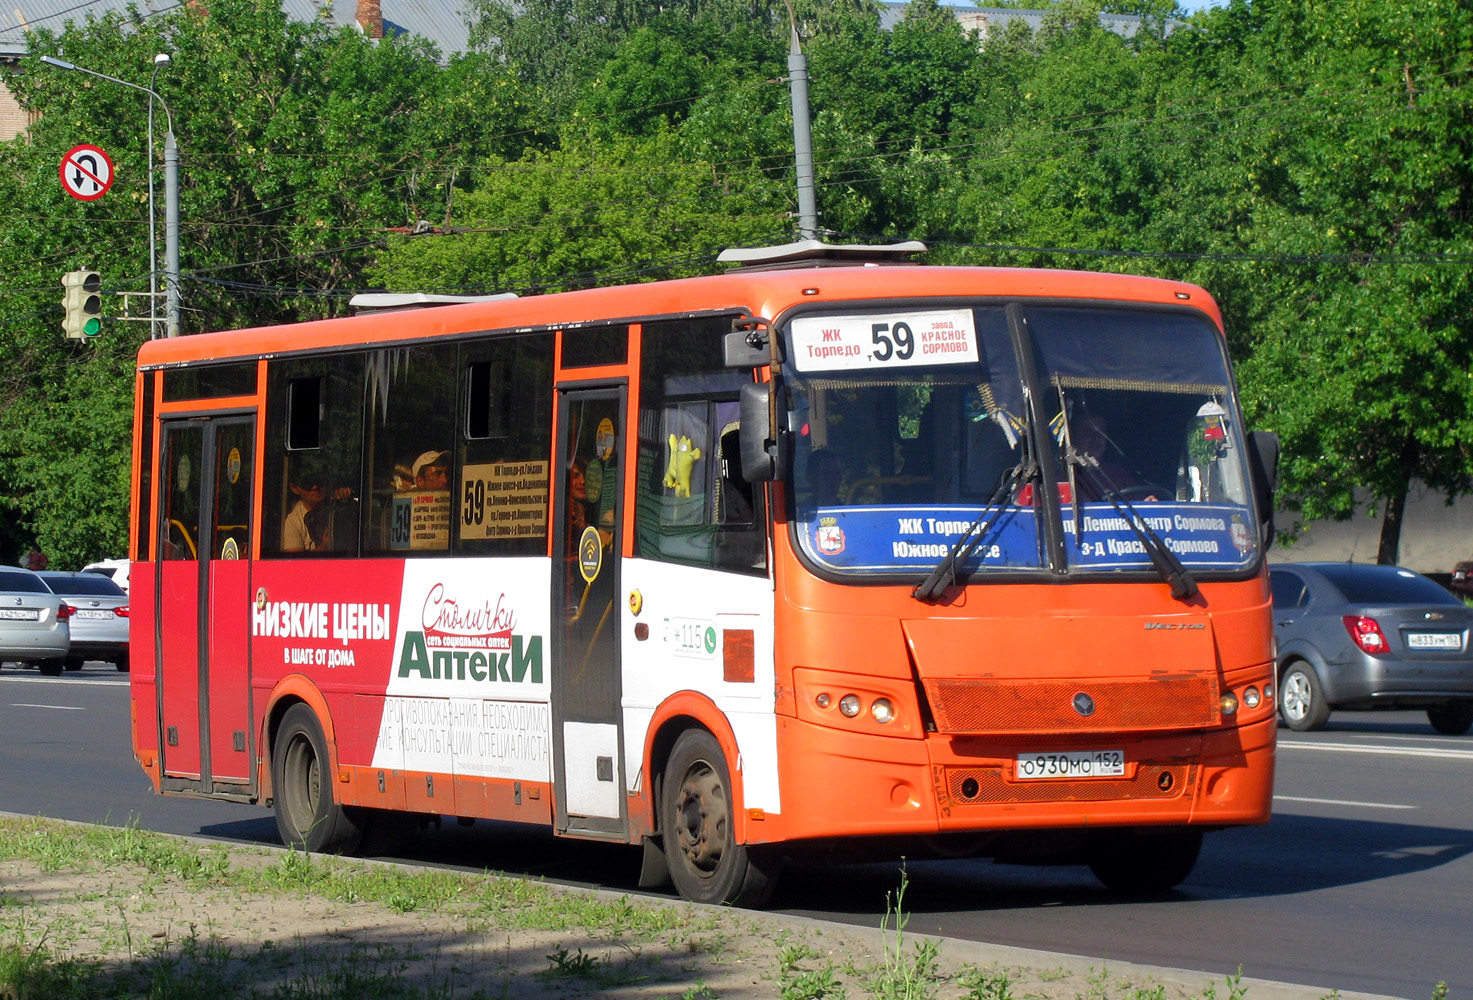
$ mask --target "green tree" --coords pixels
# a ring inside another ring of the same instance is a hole
[[[159,17],[112,15],[29,37],[33,54],[6,81],[24,105],[40,116],[25,137],[0,146],[0,191],[11,220],[0,237],[0,264],[6,294],[0,300],[0,344],[11,364],[0,386],[0,506],[19,528],[10,536],[31,535],[61,567],[124,550],[133,358],[147,327],[120,321],[116,292],[148,289],[146,96],[115,84],[46,67],[34,57],[48,53],[125,80],[146,83],[155,51],[176,56],[157,82],[172,114],[181,152],[181,237],[186,332],[313,318],[339,312],[348,293],[363,285],[362,269],[388,228],[443,213],[454,184],[481,155],[521,147],[522,87],[484,56],[459,59],[442,68],[430,46],[402,38],[371,41],[357,31],[289,21],[276,5],[248,0],[213,0],[202,12],[190,7]],[[103,277],[105,335],[89,345],[63,343],[59,335],[60,274],[81,266],[95,267]],[[85,203],[66,198],[57,182],[57,166],[67,148],[85,139],[111,151],[117,183],[103,199]]]

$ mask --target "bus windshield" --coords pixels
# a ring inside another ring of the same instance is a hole
[[[1057,484],[1065,569],[1072,572],[1142,571],[1152,567],[1140,529],[1147,529],[1194,572],[1244,570],[1259,554],[1243,439],[1222,340],[1200,314],[1112,306],[1023,305],[1017,327],[1026,342],[1015,343],[1004,304],[942,309],[920,305],[874,312],[800,315],[789,323],[789,425],[796,435],[793,487],[800,550],[820,570],[843,575],[914,579],[925,575],[977,521],[974,547],[962,570],[970,575],[1055,569],[1044,541],[1041,468],[1048,466]],[[1030,427],[1030,412],[1045,426]]]

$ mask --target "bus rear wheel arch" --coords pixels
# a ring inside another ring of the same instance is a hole
[[[284,844],[316,853],[341,853],[353,851],[363,839],[364,825],[356,811],[343,806],[334,799],[334,787],[326,739],[316,713],[306,703],[298,703],[285,710],[272,742],[272,773],[273,801],[278,830]]]
[[[681,896],[696,902],[758,907],[767,901],[775,887],[779,857],[761,848],[752,848],[738,842],[735,830],[735,808],[729,767],[717,738],[704,729],[692,728],[681,732],[672,746],[661,781],[659,827],[671,879]]]

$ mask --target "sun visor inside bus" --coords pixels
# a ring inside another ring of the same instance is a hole
[[[1226,393],[1227,377],[1223,347],[1216,331],[1204,315],[1168,312],[1146,314],[1122,309],[1045,307],[1027,310],[1027,318],[1044,371],[1059,376],[1065,386],[1151,384],[1153,388],[1176,385],[1183,391]]]

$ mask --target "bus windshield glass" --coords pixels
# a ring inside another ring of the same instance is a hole
[[[832,574],[910,579],[923,577],[973,528],[963,572],[975,579],[992,572],[1042,571],[1052,567],[1042,519],[1060,517],[1065,568],[1072,572],[1151,571],[1144,528],[1194,572],[1243,570],[1256,561],[1259,536],[1252,513],[1243,439],[1222,339],[1200,314],[1115,306],[1022,305],[1015,339],[1004,304],[968,308],[933,306],[797,316],[789,324],[789,425],[796,439],[793,479],[799,546],[811,564]],[[1047,466],[1057,484],[1059,504],[1044,506],[1039,470]],[[1044,425],[1031,427],[1030,412]]]

